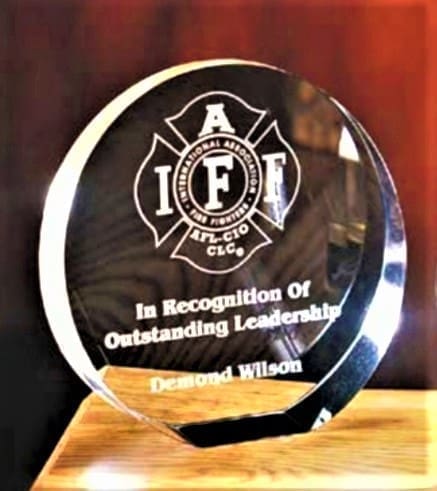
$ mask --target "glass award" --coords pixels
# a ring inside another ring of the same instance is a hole
[[[99,112],[73,143],[50,186],[45,206],[40,239],[40,284],[47,320],[62,353],[78,375],[92,389],[116,408],[200,447],[204,447],[309,431],[331,420],[365,384],[383,356],[399,322],[406,270],[406,246],[402,216],[393,183],[378,149],[361,125],[339,102],[300,77],[260,63],[237,60],[211,60],[176,66],[148,77],[124,91]],[[126,372],[128,377],[144,377],[142,391],[133,391],[129,383],[110,385],[98,370],[106,365]],[[178,420],[168,419],[160,408],[177,407]]]

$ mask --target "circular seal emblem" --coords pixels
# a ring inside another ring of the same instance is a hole
[[[300,184],[300,165],[295,152],[280,132],[277,120],[271,117],[266,109],[253,107],[241,97],[226,91],[212,91],[195,96],[175,114],[165,118],[165,123],[182,145],[181,151],[157,131],[150,149],[139,169],[134,184],[134,197],[137,211],[154,236],[155,246],[159,249],[181,226],[187,230],[170,254],[173,259],[185,261],[195,268],[206,273],[219,274],[228,273],[240,267],[259,249],[273,243],[266,226],[272,225],[282,231],[285,218],[296,198]],[[157,189],[158,203],[150,201],[150,187]]]

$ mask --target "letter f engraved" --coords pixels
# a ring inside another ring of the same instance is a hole
[[[286,162],[286,154],[283,152],[262,155],[262,158],[266,164],[266,194],[264,197],[264,202],[269,203],[274,203],[280,201],[280,187],[283,183],[283,167]]]
[[[219,201],[218,196],[218,191],[221,190],[225,192],[229,192],[229,175],[226,171],[220,178],[217,174],[217,170],[219,167],[223,167],[228,170],[232,170],[233,166],[233,159],[232,155],[221,155],[219,156],[205,157],[203,161],[203,166],[207,168],[208,174],[208,201],[205,205],[205,210],[215,210],[223,208],[223,202]]]

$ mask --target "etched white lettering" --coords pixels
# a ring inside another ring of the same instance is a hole
[[[235,134],[235,129],[231,125],[225,113],[223,103],[219,103],[217,104],[212,104],[206,105],[206,110],[207,112],[202,129],[198,135],[200,137],[202,137],[214,133],[214,129],[220,132]]]
[[[223,202],[219,201],[218,192],[220,190],[225,192],[229,192],[229,174],[225,171],[220,178],[217,171],[218,167],[223,167],[227,170],[232,170],[233,166],[233,156],[228,154],[229,155],[224,155],[205,157],[203,161],[203,166],[207,168],[208,174],[208,201],[205,205],[205,209],[210,211],[223,208]]]
[[[281,200],[281,194],[280,189],[283,182],[283,167],[286,163],[286,154],[282,152],[262,155],[262,159],[266,162],[266,193],[264,197],[264,202],[269,203],[275,203]]]
[[[159,166],[154,169],[154,173],[158,174],[159,180],[159,187],[160,207],[156,211],[156,216],[162,216],[171,215],[173,212],[173,208],[170,207],[169,198],[169,187],[168,183],[169,179],[169,175],[172,169],[168,164],[164,166]]]

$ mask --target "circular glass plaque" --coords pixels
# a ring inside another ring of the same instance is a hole
[[[398,324],[405,277],[406,253],[402,219],[393,184],[378,150],[358,122],[337,102],[301,78],[269,66],[238,60],[213,60],[174,67],[140,81],[113,100],[91,121],[69,150],[49,190],[42,223],[40,247],[40,275],[43,300],[50,327],[66,359],[87,384],[116,407],[198,445],[207,446],[308,431],[331,419],[367,381],[384,353]],[[124,381],[142,378],[142,390],[133,390],[129,382],[108,384],[97,369],[105,366],[116,367]],[[178,409],[166,418],[165,406]]]

